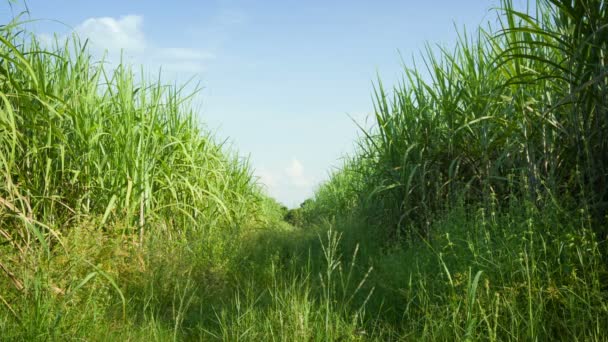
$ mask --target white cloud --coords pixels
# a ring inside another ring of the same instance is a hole
[[[256,174],[259,178],[259,182],[263,184],[270,195],[291,207],[296,207],[307,198],[312,196],[314,187],[317,181],[307,173],[302,163],[298,159],[294,157],[287,163],[277,165],[272,168],[260,167],[256,169]]]
[[[256,172],[259,178],[259,181],[270,191],[274,191],[278,185],[278,182],[276,177],[274,174],[263,169],[261,169]]]
[[[143,29],[143,17],[138,15],[126,15],[117,19],[109,17],[91,18],[87,19],[76,27],[74,31],[82,38],[88,38],[94,44],[100,47],[111,51],[123,49],[125,50],[143,52],[146,47],[146,41]]]
[[[120,62],[122,57],[137,67],[142,64],[147,70],[156,71],[161,68],[165,71],[184,73],[201,73],[205,71],[209,61],[215,58],[214,54],[199,48],[172,46],[164,46],[156,44],[146,36],[144,28],[144,17],[140,15],[127,15],[116,18],[110,17],[98,17],[88,18],[74,28],[73,33],[77,34],[82,41],[88,39],[92,53],[99,58],[105,54],[105,60],[111,64],[116,64]],[[38,35],[40,42],[45,45],[52,45],[55,39],[51,34],[43,33]],[[67,38],[66,35],[56,37],[61,41]]]
[[[293,158],[289,166],[285,168],[285,173],[288,177],[291,184],[297,187],[305,187],[310,186],[312,182],[304,173],[304,167],[298,159]]]

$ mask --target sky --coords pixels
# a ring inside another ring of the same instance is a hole
[[[319,183],[328,178],[329,172],[339,166],[343,155],[354,152],[355,140],[360,133],[359,125],[369,128],[372,123],[368,117],[373,111],[372,95],[374,82],[380,77],[385,87],[390,87],[400,79],[404,67],[412,67],[414,58],[422,66],[420,55],[426,44],[452,48],[463,26],[470,31],[496,18],[491,10],[499,5],[499,0],[335,1],[326,0],[290,1],[228,0],[196,1],[176,0],[172,1],[114,0],[98,1],[64,0],[28,0],[30,17],[38,20],[29,26],[43,41],[50,41],[54,35],[66,37],[75,32],[91,41],[92,52],[99,57],[105,53],[110,62],[118,62],[121,54],[133,65],[142,65],[146,73],[153,74],[162,69],[163,82],[182,84],[189,80],[202,88],[194,100],[197,116],[219,141],[227,140],[228,145],[249,161],[269,194],[289,207],[296,207],[307,198],[311,197]],[[6,4],[0,8],[0,19],[6,21],[12,13]],[[18,4],[12,12],[20,12]]]

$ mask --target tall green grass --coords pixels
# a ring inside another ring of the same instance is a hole
[[[606,1],[539,0],[531,11],[521,11],[505,0],[496,11],[498,28],[487,26],[471,33],[463,30],[454,50],[427,48],[422,61],[426,74],[417,69],[404,69],[403,80],[389,92],[378,79],[373,93],[375,127],[363,131],[356,153],[317,190],[314,199],[303,208],[308,225],[330,224],[343,232],[348,249],[361,242],[363,259],[369,262],[377,272],[368,283],[376,285],[376,293],[367,304],[367,312],[380,312],[373,324],[381,324],[393,339],[430,340],[605,340],[607,315],[606,299],[606,175],[608,114],[606,61],[608,25]]]
[[[1,187],[2,198],[20,212],[48,225],[59,226],[78,215],[101,214],[104,222],[123,220],[129,224],[138,223],[141,234],[146,230],[147,222],[170,217],[173,224],[182,227],[203,228],[217,225],[237,228],[251,218],[251,213],[261,198],[253,183],[251,169],[242,161],[215,143],[209,133],[202,130],[188,104],[191,94],[183,94],[184,88],[165,86],[157,79],[137,78],[130,67],[122,64],[115,68],[108,68],[103,61],[95,61],[77,38],[57,43],[49,49],[40,46],[35,37],[7,27],[2,30],[2,175],[5,180]]]
[[[3,339],[61,339],[87,335],[115,321],[129,327],[131,318],[157,326],[158,321],[169,322],[168,335],[177,338],[195,289],[212,286],[210,280],[236,246],[235,238],[244,230],[277,221],[279,206],[261,192],[246,161],[216,142],[212,135],[202,128],[189,104],[192,94],[185,93],[185,87],[164,86],[160,77],[145,77],[124,63],[114,67],[91,56],[85,42],[76,37],[42,46],[35,36],[25,31],[18,18],[0,28],[0,261],[2,271],[0,329]],[[199,285],[195,281],[209,280]]]
[[[511,196],[525,195],[538,204],[552,200],[581,203],[591,209],[600,235],[605,236],[607,170],[603,161],[608,159],[605,133],[608,128],[606,94],[606,3],[600,0],[574,1],[538,1],[534,13],[519,12],[507,1],[503,1],[498,18],[499,28],[480,29],[473,34],[462,33],[454,50],[428,49],[423,60],[429,76],[425,77],[416,69],[404,69],[403,81],[388,93],[379,80],[374,92],[375,128],[366,132],[355,160],[318,190],[318,206],[352,210],[353,194],[371,222],[382,222],[388,239],[408,234],[424,237],[435,214],[463,196],[470,203],[491,203],[495,197],[500,205]]]

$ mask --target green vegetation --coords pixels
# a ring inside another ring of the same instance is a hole
[[[279,340],[283,341],[336,340],[608,340],[608,226],[608,136],[608,3],[601,0],[540,0],[531,13],[516,12],[507,0],[497,12],[499,27],[463,34],[454,51],[428,49],[424,63],[430,77],[423,77],[418,70],[405,70],[402,83],[388,93],[379,80],[375,90],[375,126],[359,140],[357,152],[317,190],[314,198],[289,211],[261,192],[247,163],[219,144],[196,121],[183,89],[136,77],[127,65],[110,68],[90,56],[85,45],[76,38],[47,48],[23,31],[17,20],[0,28],[0,242],[0,334],[3,340]]]
[[[499,30],[480,30],[472,35],[462,34],[455,51],[428,50],[423,61],[430,76],[427,81],[418,70],[405,70],[403,81],[389,94],[378,80],[375,92],[375,128],[365,133],[356,154],[318,190],[314,201],[305,209],[305,220],[314,224],[323,219],[333,222],[353,242],[362,242],[376,271],[378,310],[368,303],[368,312],[382,312],[382,322],[390,322],[401,338],[440,340],[464,339],[515,340],[605,340],[608,329],[606,260],[607,178],[608,86],[608,7],[605,1],[540,0],[533,14],[516,12],[508,0],[499,11]]]

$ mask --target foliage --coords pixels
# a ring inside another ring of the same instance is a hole
[[[500,206],[512,196],[525,196],[538,206],[548,200],[564,200],[582,203],[592,210],[598,234],[605,236],[606,186],[608,152],[606,148],[608,81],[606,65],[607,6],[604,1],[593,0],[577,1],[538,1],[535,15],[516,11],[509,1],[504,1],[499,17],[500,29],[496,31],[480,29],[473,36],[463,32],[454,51],[427,49],[424,60],[429,76],[423,76],[418,70],[406,69],[401,83],[388,94],[379,80],[375,90],[375,128],[366,132],[357,154],[319,190],[315,198],[317,209],[309,213],[311,218],[335,209],[341,216],[360,209],[373,226],[382,226],[383,238],[389,241],[400,240],[404,235],[428,237],[430,225],[437,213],[448,208],[463,197],[467,203],[489,203],[496,198]]]
[[[301,207],[289,210],[260,191],[246,162],[224,148],[196,122],[183,89],[140,78],[124,63],[113,68],[93,59],[78,38],[43,47],[15,21],[0,27],[0,204],[0,334],[3,340],[273,340],[292,341],[329,340],[378,341],[401,340],[605,340],[608,327],[606,244],[607,76],[606,70],[607,2],[599,0],[538,0],[535,13],[520,13],[506,0],[498,13],[500,30],[479,30],[472,36],[463,33],[454,51],[428,49],[424,62],[431,79],[414,70],[404,70],[404,81],[388,94],[379,80],[375,90],[375,128],[365,132],[355,152]]]

